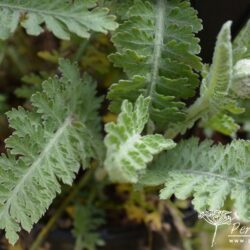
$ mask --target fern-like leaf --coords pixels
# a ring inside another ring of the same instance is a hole
[[[127,18],[127,13],[129,9],[133,4],[134,0],[125,0],[127,1],[121,0],[106,0],[104,4],[105,6],[109,8],[111,13],[118,17],[119,19],[124,20]]]
[[[237,96],[244,99],[249,99],[250,97],[250,19],[236,37],[234,41],[233,42],[233,51],[234,67],[233,80],[232,89],[236,95]]]
[[[138,179],[138,174],[146,169],[146,164],[153,160],[153,155],[157,154],[163,150],[169,149],[175,146],[175,144],[172,140],[166,139],[161,134],[148,135],[142,136],[141,134],[149,118],[148,111],[150,101],[150,97],[146,98],[139,96],[135,103],[134,107],[128,100],[124,101],[121,108],[121,113],[119,114],[117,124],[112,123],[107,124],[105,128],[107,135],[105,138],[105,144],[107,148],[107,155],[104,165],[112,181],[127,182],[135,183]]]
[[[244,220],[250,220],[250,205],[249,207],[250,187],[249,181],[250,175],[250,170],[249,166],[250,162],[250,141],[236,140],[225,146],[220,144],[212,146],[213,142],[209,140],[204,141],[199,144],[198,138],[193,138],[179,143],[176,148],[167,152],[163,153],[155,160],[146,174],[141,181],[145,185],[159,185],[165,183],[165,187],[161,191],[160,198],[167,199],[173,194],[180,199],[184,199],[193,196],[193,204],[198,211],[202,211],[207,209],[216,210],[222,208],[226,199],[229,197],[233,200],[235,208],[239,217]]]
[[[190,106],[187,112],[187,117],[185,122],[180,125],[180,131],[183,132],[188,128],[192,127],[197,120],[201,119],[204,125],[212,128],[222,133],[229,135],[233,135],[239,127],[234,121],[234,119],[228,114],[237,114],[242,112],[245,110],[237,106],[239,105],[230,93],[233,77],[233,56],[231,38],[231,33],[230,29],[231,25],[231,21],[224,24],[217,38],[212,64],[209,70],[203,80],[199,97],[194,104]],[[176,128],[177,132],[178,128]]]
[[[134,102],[141,93],[151,97],[152,101],[150,107],[150,119],[155,122],[158,128],[163,128],[171,121],[178,121],[183,120],[185,116],[184,111],[185,104],[180,100],[193,96],[199,83],[197,74],[191,69],[200,70],[201,66],[200,60],[196,55],[200,50],[197,38],[193,35],[201,29],[201,25],[200,21],[197,17],[196,12],[190,5],[188,1],[170,0],[145,1],[137,0],[127,13],[128,18],[116,31],[112,39],[117,50],[117,53],[110,55],[110,59],[114,62],[115,66],[122,67],[128,76],[128,80],[123,80],[118,83],[112,85],[109,93],[109,97],[112,101],[111,106],[111,110],[118,111],[123,100],[127,99]]]
[[[249,59],[244,59],[240,60],[235,64],[234,69],[233,81],[232,88],[231,88],[235,95],[243,99],[250,99],[250,56]]]
[[[81,164],[87,166],[89,159],[98,155],[102,150],[101,143],[99,140],[100,120],[97,113],[101,99],[95,97],[95,85],[90,78],[85,75],[82,81],[76,66],[66,61],[60,61],[60,70],[62,73],[62,78],[54,77],[44,82],[42,86],[43,91],[33,95],[31,100],[34,110],[30,111],[24,110],[23,108],[15,109],[7,113],[10,125],[14,130],[13,134],[6,140],[6,145],[9,150],[8,155],[2,155],[0,159],[0,228],[5,229],[7,237],[11,243],[15,243],[18,237],[17,233],[22,228],[30,232],[33,225],[45,212],[51,203],[56,194],[60,192],[61,183],[71,184]],[[100,145],[98,149],[96,145]]]
[[[28,34],[37,36],[43,32],[43,23],[45,23],[48,30],[49,30],[57,37],[61,39],[70,39],[70,33],[73,33],[81,37],[86,38],[90,36],[90,31],[94,31],[106,33],[109,30],[113,30],[117,27],[117,23],[114,21],[115,17],[108,14],[108,9],[96,7],[96,0],[89,0],[77,1],[73,4],[69,1],[53,0],[55,1],[43,0],[39,1],[25,0],[0,0],[0,21],[1,25],[0,30],[0,39],[7,39],[17,29],[19,22],[26,30]]]

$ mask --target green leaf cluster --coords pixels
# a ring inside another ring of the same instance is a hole
[[[137,0],[127,13],[128,19],[123,22],[115,32],[112,39],[117,50],[117,52],[109,56],[115,66],[122,67],[128,78],[112,85],[108,97],[112,101],[111,106],[111,110],[118,111],[123,100],[127,99],[134,103],[140,94],[151,97],[152,101],[149,111],[151,119],[159,129],[165,129],[170,122],[175,122],[184,120],[185,116],[185,104],[183,100],[195,95],[195,90],[199,83],[198,76],[195,72],[201,70],[201,64],[200,59],[196,54],[200,53],[199,41],[194,34],[201,30],[201,22],[197,17],[196,12],[190,5],[188,1],[170,0],[172,1],[159,0],[155,1],[143,1]]]
[[[161,198],[166,199],[174,195],[182,200],[193,196],[192,203],[199,212],[208,209],[217,210],[224,206],[226,200],[231,199],[239,217],[244,220],[250,220],[250,189],[249,184],[250,144],[249,140],[234,140],[226,145],[214,145],[212,140],[200,141],[196,138],[187,139],[176,144],[172,139],[182,135],[198,121],[203,128],[208,128],[226,135],[235,136],[241,122],[249,125],[249,112],[245,113],[237,119],[237,115],[245,111],[239,104],[249,108],[250,88],[250,22],[248,22],[233,42],[231,38],[231,20],[225,23],[218,35],[211,65],[203,65],[198,55],[200,51],[199,40],[196,35],[202,28],[201,21],[188,0],[129,0],[125,1],[115,0],[42,1],[20,0],[0,0],[0,39],[5,40],[15,32],[20,24],[28,34],[37,36],[46,30],[51,31],[56,42],[60,39],[69,39],[72,33],[80,48],[75,48],[76,54],[72,57],[82,62],[89,59],[84,54],[97,37],[81,44],[80,38],[89,38],[93,32],[105,33],[113,31],[110,35],[115,48],[110,44],[107,50],[115,49],[109,58],[115,66],[124,70],[119,76],[119,70],[108,79],[120,79],[117,83],[111,84],[107,97],[111,102],[110,109],[118,114],[117,121],[108,123],[103,131],[99,110],[106,112],[106,103],[101,107],[103,98],[98,96],[95,83],[91,77],[85,73],[82,77],[76,65],[65,59],[59,60],[59,70],[55,76],[47,79],[49,72],[35,71],[22,78],[26,83],[30,84],[17,89],[16,94],[22,98],[30,98],[31,102],[27,110],[22,107],[7,112],[8,121],[13,133],[6,141],[7,153],[0,156],[0,229],[4,229],[11,243],[15,243],[22,228],[28,232],[46,211],[64,184],[71,185],[81,166],[87,168],[94,159],[104,169],[112,182],[116,182],[149,185],[164,185],[160,193]],[[94,249],[101,242],[96,230],[104,221],[99,218],[100,212],[86,202],[87,206],[77,206],[74,227],[74,234],[77,240],[77,249]],[[62,51],[56,52],[40,52],[40,56],[56,63]],[[8,42],[0,42],[0,62],[2,61]],[[108,35],[103,44],[95,44],[94,50],[106,50]],[[98,63],[95,57],[92,61],[83,62],[82,69],[88,69],[91,62]],[[22,63],[12,49],[11,55],[16,58],[14,62]],[[108,80],[99,78],[105,86],[109,84]],[[196,91],[200,84],[199,97],[195,99]],[[120,23],[119,28],[113,14],[116,14]],[[1,106],[5,102],[4,95],[1,95]],[[111,66],[105,70],[100,72],[107,74]],[[71,47],[62,43],[61,47]],[[102,51],[102,60],[106,56]],[[72,52],[64,54],[71,56]],[[105,6],[110,7],[111,13]]]
[[[233,120],[233,115],[243,113],[245,109],[240,107],[237,98],[231,93],[234,84],[233,59],[233,51],[231,39],[231,21],[226,22],[218,35],[214,52],[213,61],[209,69],[202,73],[204,76],[200,90],[200,97],[188,108],[187,115],[185,122],[173,128],[175,134],[176,131],[184,133],[187,128],[191,128],[197,120],[201,120],[201,121],[205,127],[209,127],[226,135],[234,135],[239,127],[237,123]],[[171,135],[171,131],[168,131],[169,135]]]
[[[29,231],[45,212],[55,197],[61,190],[61,183],[71,185],[76,173],[78,172],[80,166],[87,167],[91,158],[97,159],[101,157],[103,151],[100,137],[100,119],[97,112],[100,106],[102,99],[96,97],[95,85],[89,76],[85,75],[82,80],[76,66],[65,60],[61,60],[59,64],[62,77],[53,77],[43,83],[41,92],[34,94],[31,99],[33,110],[29,111],[22,108],[14,109],[7,113],[10,127],[14,129],[13,133],[6,141],[6,146],[9,150],[7,154],[3,154],[0,159],[0,182],[1,186],[0,205],[0,228],[5,229],[6,235],[11,243],[15,243],[18,238],[17,232],[22,228]]]
[[[250,142],[243,140],[234,140],[229,144],[225,145],[213,145],[213,141],[207,140],[200,143],[197,138],[193,138],[181,142],[172,150],[161,154],[151,165],[146,174],[142,177],[141,182],[145,185],[157,185],[164,184],[165,186],[160,193],[161,199],[167,199],[173,194],[180,199],[186,199],[193,196],[192,203],[197,211],[203,211],[208,209],[213,210],[217,210],[222,208],[227,198],[231,198],[234,202],[235,209],[239,218],[246,221],[250,221],[250,190],[249,181],[250,171],[249,167],[250,163]]]

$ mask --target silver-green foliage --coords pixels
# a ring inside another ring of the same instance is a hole
[[[127,100],[122,103],[121,112],[118,117],[117,123],[110,123],[106,125],[105,129],[107,133],[105,140],[105,144],[107,148],[107,155],[104,163],[107,171],[112,181],[127,182],[137,183],[138,178],[138,174],[145,170],[148,163],[153,160],[153,155],[157,154],[161,151],[172,148],[176,145],[172,140],[166,139],[161,134],[147,135],[143,136],[142,133],[146,123],[148,122],[149,114],[148,110],[150,102],[150,98],[144,98],[143,96],[139,96],[134,105]]]
[[[133,4],[134,0],[125,0],[127,1],[121,0],[104,0],[102,1],[104,5],[105,6],[109,8],[111,13],[116,15],[119,19],[123,20],[127,18],[127,13],[132,4]]]
[[[233,81],[232,88],[232,89],[236,96],[243,99],[250,99],[250,56],[249,59],[242,59],[237,62],[234,67]]]
[[[161,154],[153,163],[146,174],[140,181],[146,185],[159,185],[164,183],[165,187],[161,190],[160,197],[165,200],[174,194],[178,199],[185,199],[189,197],[193,197],[193,203],[196,210],[203,211],[207,209],[216,210],[222,208],[226,199],[229,197],[234,201],[234,206],[240,219],[250,221],[250,186],[249,182],[250,170],[250,141],[239,140],[235,140],[225,146],[220,144],[214,146],[212,141],[206,140],[200,143],[197,138],[192,138],[178,144],[174,149]]]
[[[116,31],[112,38],[117,51],[109,57],[113,61],[115,66],[122,67],[129,79],[119,81],[119,83],[112,85],[108,96],[112,101],[110,110],[119,111],[122,101],[126,99],[134,102],[141,93],[151,97],[152,101],[150,108],[150,119],[155,122],[156,126],[161,129],[165,129],[167,124],[172,121],[179,121],[185,119],[185,103],[181,100],[191,97],[195,94],[195,90],[199,83],[198,76],[192,69],[201,70],[201,63],[199,57],[195,56],[200,52],[199,41],[195,35],[202,27],[195,10],[190,5],[189,1],[171,0],[144,1],[136,0],[127,13],[128,19],[124,21]]]
[[[118,24],[114,21],[115,17],[108,14],[109,10],[106,8],[102,8],[96,7],[96,0],[89,0],[75,1],[75,3],[70,3],[70,1],[62,0],[41,0],[37,1],[27,0],[0,0],[0,39],[7,39],[17,29],[19,22],[25,28],[28,34],[37,36],[44,31],[43,24],[45,23],[47,29],[51,31],[55,36],[61,39],[70,39],[70,33],[73,33],[81,37],[86,38],[90,37],[90,31],[102,32],[105,33],[110,30],[114,30]]]
[[[232,89],[234,94],[239,98],[247,99],[249,100],[242,100],[241,105],[245,108],[245,112],[239,116],[236,116],[237,121],[243,123],[243,129],[249,132],[250,117],[249,113],[250,101],[249,103],[250,95],[250,19],[246,24],[236,37],[233,42],[233,55],[235,64],[234,67],[234,71]]]
[[[227,135],[233,135],[239,127],[232,118],[232,114],[239,114],[245,110],[239,107],[237,101],[230,92],[233,82],[233,55],[231,39],[231,33],[230,29],[231,25],[231,21],[229,21],[224,24],[217,38],[212,64],[209,69],[204,75],[200,92],[200,97],[196,100],[194,104],[190,106],[187,112],[187,116],[186,121],[176,128],[174,126],[174,130],[180,129],[181,132],[185,132],[187,128],[192,127],[197,120],[201,119],[204,125]]]
[[[17,234],[22,228],[30,232],[33,225],[45,212],[58,192],[60,192],[62,183],[71,184],[81,164],[87,168],[90,158],[98,158],[102,149],[99,132],[100,128],[100,120],[98,117],[97,111],[100,105],[101,99],[96,97],[95,85],[91,79],[86,74],[81,80],[77,67],[69,62],[61,59],[60,64],[60,70],[63,76],[59,78],[56,76],[44,82],[42,86],[42,91],[33,95],[31,99],[33,110],[29,111],[22,108],[14,109],[7,113],[9,121],[10,127],[14,129],[13,133],[6,141],[6,146],[9,150],[7,154],[3,154],[0,159],[0,228],[5,229],[7,237],[11,243],[15,243],[18,238]]]

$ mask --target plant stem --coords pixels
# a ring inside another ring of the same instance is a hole
[[[59,208],[56,210],[55,214],[54,214],[46,225],[40,232],[36,239],[33,243],[30,249],[31,250],[38,250],[42,242],[49,232],[53,227],[62,214],[69,203],[78,193],[83,186],[88,182],[91,177],[93,173],[92,169],[90,169],[81,179],[71,190],[68,195],[69,196],[66,196]]]
[[[155,87],[158,80],[159,70],[163,44],[164,42],[165,22],[166,7],[166,3],[165,0],[157,0],[155,16],[156,20],[155,21],[155,33],[154,46],[152,58],[152,69],[150,83],[147,90],[147,94],[148,96],[152,96],[155,90]]]
[[[81,44],[77,50],[74,56],[73,57],[73,61],[77,61],[76,62],[80,61],[80,60],[86,49],[89,43],[89,40],[91,39],[87,39],[82,43]]]
[[[199,97],[187,110],[187,115],[185,121],[181,124],[174,127],[173,128],[166,131],[165,136],[168,138],[173,139],[180,133],[184,132],[188,129],[192,127],[196,121],[200,119],[202,114],[209,108],[208,98],[204,97]]]
[[[156,6],[155,19],[155,33],[154,44],[152,59],[152,68],[151,75],[147,90],[146,95],[151,97],[154,95],[155,89],[159,77],[159,70],[162,53],[162,49],[164,42],[165,22],[166,8],[166,4],[165,0],[157,0]],[[154,132],[153,126],[151,125],[149,120],[147,127],[147,133],[150,134]],[[150,110],[152,106],[152,102],[150,105]]]

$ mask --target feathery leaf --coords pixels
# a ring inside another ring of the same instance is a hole
[[[37,36],[45,30],[42,26],[45,22],[46,27],[57,37],[61,39],[70,39],[70,33],[73,33],[80,37],[87,38],[90,36],[90,31],[102,32],[105,33],[110,30],[113,30],[117,28],[117,23],[114,21],[115,17],[108,14],[109,10],[106,8],[102,8],[96,7],[96,0],[87,0],[77,1],[74,3],[69,3],[69,1],[53,0],[55,1],[43,0],[38,1],[26,0],[0,0],[0,21],[1,25],[0,30],[0,39],[7,39],[17,29],[19,22],[26,30],[28,34]]]
[[[154,155],[164,150],[172,148],[176,145],[172,140],[166,139],[161,134],[148,135],[142,136],[141,134],[148,119],[148,111],[150,100],[150,98],[144,98],[140,95],[133,106],[128,100],[124,100],[121,108],[121,112],[118,117],[117,124],[113,123],[107,124],[105,128],[107,135],[105,138],[105,144],[107,148],[107,155],[104,163],[107,171],[112,181],[127,182],[135,183],[138,179],[138,174],[146,169],[146,164],[152,161]]]
[[[214,146],[212,141],[206,140],[200,143],[197,138],[192,138],[178,144],[175,149],[163,153],[153,162],[145,175],[140,181],[146,185],[159,185],[165,183],[165,187],[161,191],[160,198],[167,199],[173,194],[180,199],[184,199],[193,196],[193,204],[198,211],[203,211],[207,209],[216,210],[222,208],[226,199],[229,197],[234,200],[234,205],[239,217],[244,220],[250,220],[250,207],[249,203],[250,191],[250,186],[249,182],[250,178],[250,141],[236,140],[225,146],[220,144]]]
[[[250,20],[248,20],[248,22],[246,24],[237,36],[233,42],[233,51],[234,63],[242,59],[249,59],[250,57]]]
[[[8,154],[0,156],[0,182],[1,186],[0,195],[0,228],[5,229],[7,238],[14,244],[18,238],[17,232],[22,228],[30,232],[33,224],[37,222],[49,206],[56,195],[61,189],[61,183],[71,184],[81,164],[87,167],[90,158],[95,157],[102,151],[102,144],[99,140],[100,120],[98,117],[97,110],[100,105],[101,99],[95,97],[95,85],[90,78],[85,75],[82,81],[76,66],[67,61],[61,60],[60,63],[61,78],[55,77],[44,82],[42,86],[43,91],[33,95],[31,99],[34,111],[28,111],[21,108],[13,110],[7,113],[10,125],[14,130],[13,134],[6,140],[6,145],[9,150]],[[98,149],[96,145],[100,145]]]
[[[231,20],[224,24],[217,38],[212,64],[202,83],[200,93],[200,97],[196,100],[194,104],[190,106],[187,112],[187,116],[186,121],[182,123],[172,130],[178,130],[184,133],[186,129],[192,127],[197,120],[201,119],[201,120],[205,126],[210,127],[222,133],[229,135],[233,135],[239,127],[234,121],[234,119],[228,114],[237,114],[241,113],[245,110],[239,107],[238,108],[238,103],[230,93],[231,86],[233,78],[233,59],[231,39],[231,33],[230,29],[231,25]]]
[[[201,22],[197,17],[196,12],[190,5],[189,1],[171,0],[143,1],[137,0],[127,13],[128,18],[116,31],[112,38],[112,40],[118,52],[109,56],[115,66],[122,67],[129,78],[112,85],[108,96],[112,101],[111,106],[111,110],[118,112],[124,98],[134,102],[140,94],[151,97],[152,101],[150,107],[150,119],[155,122],[158,128],[163,129],[171,121],[175,122],[185,119],[184,109],[185,105],[181,100],[191,97],[195,94],[195,88],[199,85],[198,76],[192,69],[201,70],[201,64],[200,60],[196,55],[200,50],[198,43],[199,40],[193,35],[201,29]]]

